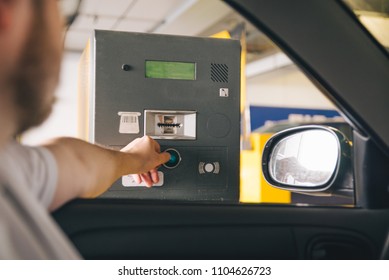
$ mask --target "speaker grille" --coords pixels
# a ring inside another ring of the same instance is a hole
[[[219,64],[211,63],[211,80],[214,82],[219,82],[228,83],[228,66],[225,64]]]

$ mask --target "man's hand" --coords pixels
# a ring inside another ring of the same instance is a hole
[[[116,180],[122,176],[130,174],[138,174],[136,180],[140,181],[142,180],[150,187],[159,180],[157,170],[160,165],[168,161],[171,156],[167,153],[160,153],[160,148],[159,144],[148,136],[144,136],[135,140],[120,151],[111,150],[73,138],[61,138],[53,140],[45,145],[53,154],[56,159],[58,167],[58,179],[57,188],[50,209],[54,210],[68,201],[75,198],[90,198],[98,196],[107,190]]]
[[[148,136],[144,136],[144,137],[136,139],[129,144],[120,151],[124,152],[129,153],[136,157],[138,162],[136,166],[131,166],[131,170],[135,169],[137,174],[132,174],[132,176],[138,185],[143,181],[150,188],[154,183],[158,183],[159,179],[157,169],[160,165],[166,162],[170,159],[170,154],[166,153],[160,153],[160,148],[159,144]]]

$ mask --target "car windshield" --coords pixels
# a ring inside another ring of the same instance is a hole
[[[360,21],[372,35],[376,38],[378,42],[382,44],[389,53],[389,0],[343,0],[352,10],[356,15]]]

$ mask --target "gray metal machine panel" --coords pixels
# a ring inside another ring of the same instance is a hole
[[[144,187],[124,187],[119,179],[103,197],[124,197],[148,199],[160,199],[238,201],[239,188],[239,148],[240,126],[240,42],[235,40],[176,36],[106,31],[95,31],[94,36],[94,84],[91,88],[95,104],[91,106],[89,130],[94,132],[94,138],[90,141],[116,149],[120,149],[136,138],[145,135],[145,110],[181,112],[190,111],[195,113],[194,139],[157,139],[162,149],[173,148],[179,152],[182,160],[177,167],[172,169],[161,167],[164,179],[162,186],[149,189]],[[195,80],[157,78],[147,78],[145,74],[145,62],[154,61],[195,63]],[[118,112],[134,113],[130,116],[131,122],[138,118],[138,124],[134,123],[131,130],[119,132],[121,117]]]

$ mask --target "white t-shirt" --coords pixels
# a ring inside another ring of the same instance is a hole
[[[73,246],[49,214],[47,209],[53,199],[58,177],[57,165],[54,157],[48,149],[41,147],[31,147],[23,146],[15,142],[11,142],[4,149],[0,150],[0,259],[79,259],[79,255]]]

